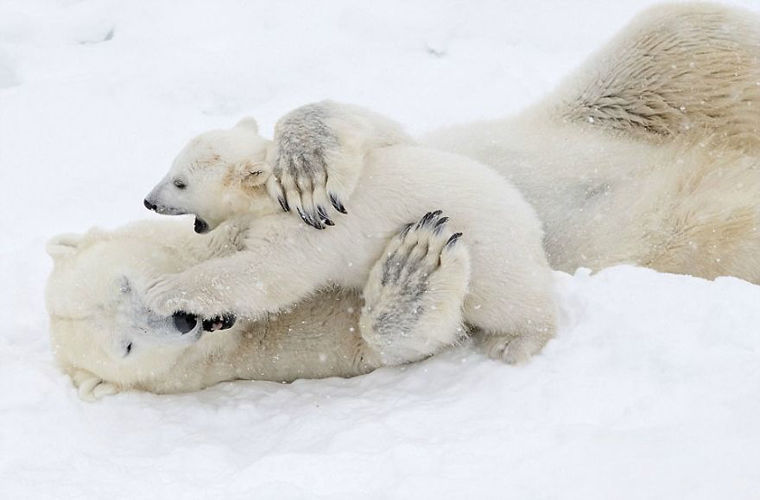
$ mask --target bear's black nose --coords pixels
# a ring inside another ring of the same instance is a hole
[[[173,314],[173,319],[174,325],[183,335],[191,331],[196,327],[197,323],[197,318],[195,315],[187,313],[183,311],[178,311]]]
[[[157,205],[153,204],[146,199],[144,201],[144,206],[148,209],[154,211],[156,211],[157,207]]]
[[[196,233],[201,234],[208,232],[208,224],[202,219],[198,217],[196,217],[194,223],[194,229]]]

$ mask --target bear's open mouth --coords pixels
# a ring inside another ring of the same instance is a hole
[[[203,320],[203,330],[211,332],[219,330],[223,330],[231,328],[236,322],[236,317],[231,314],[226,314],[219,317]]]
[[[209,228],[208,224],[202,219],[196,215],[194,223],[194,231],[199,234],[202,234],[208,232]]]
[[[224,314],[224,315],[202,320],[202,328],[200,333],[204,332],[211,332],[219,330],[223,330],[231,328],[236,323],[236,317],[232,314]],[[188,313],[184,311],[176,311],[172,317],[175,328],[183,335],[195,330],[198,323],[198,317],[194,314]]]

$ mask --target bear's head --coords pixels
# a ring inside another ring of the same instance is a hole
[[[193,347],[203,334],[201,322],[192,317],[173,316],[167,317],[156,315],[143,304],[134,283],[156,272],[174,272],[183,264],[180,256],[164,247],[154,245],[152,236],[147,238],[135,237],[135,232],[122,234],[93,230],[83,235],[68,234],[57,236],[48,242],[47,251],[54,261],[54,268],[48,280],[46,290],[46,305],[50,321],[51,344],[59,364],[74,380],[83,399],[92,399],[98,386],[122,389],[139,388],[145,383],[168,376],[177,361]]]
[[[168,173],[153,189],[144,200],[145,207],[161,214],[172,215],[195,214],[195,232],[204,233],[213,229],[222,222],[234,216],[254,213],[262,215],[275,212],[275,206],[266,193],[265,184],[272,171],[265,160],[271,142],[258,134],[258,127],[254,118],[244,118],[234,128],[208,131],[194,138],[184,147],[175,159]]]

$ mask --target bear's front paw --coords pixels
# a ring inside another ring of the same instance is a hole
[[[328,213],[331,206],[340,213],[347,214],[343,201],[347,195],[344,176],[339,170],[336,159],[340,157],[340,142],[336,132],[325,123],[330,113],[321,103],[302,107],[286,116],[277,126],[273,146],[269,152],[267,160],[272,166],[273,174],[267,181],[267,191],[280,205],[285,212],[295,210],[305,223],[317,229],[323,229],[334,224]]]

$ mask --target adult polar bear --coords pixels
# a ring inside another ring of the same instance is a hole
[[[394,257],[384,256],[373,267],[362,294],[355,291],[333,289],[319,292],[279,315],[268,315],[255,321],[241,319],[225,332],[204,333],[200,321],[161,316],[147,308],[132,284],[144,274],[174,272],[237,250],[228,244],[239,240],[235,224],[228,224],[205,236],[194,235],[189,227],[177,222],[143,221],[112,232],[92,230],[84,235],[62,235],[51,240],[46,248],[56,264],[47,284],[46,303],[50,318],[51,342],[60,366],[70,375],[82,399],[91,400],[126,390],[144,390],[163,394],[198,390],[222,381],[240,379],[291,381],[297,378],[360,375],[381,366],[419,360],[457,342],[465,334],[461,322],[462,303],[469,283],[469,253],[464,242],[455,239],[445,223],[428,218],[427,223],[416,225],[391,240],[388,246]],[[394,272],[385,272],[390,264]]]
[[[708,4],[658,6],[644,12],[559,87],[554,94],[513,118],[463,125],[436,132],[424,139],[427,144],[469,156],[496,168],[520,189],[544,222],[546,252],[552,267],[572,273],[579,265],[595,269],[618,263],[633,263],[662,271],[712,278],[722,275],[733,275],[756,283],[760,282],[760,132],[760,19],[752,12]]]
[[[545,228],[544,246],[551,266],[571,273],[580,266],[596,269],[618,263],[631,263],[664,271],[711,278],[729,274],[760,283],[760,97],[760,20],[750,12],[706,4],[659,6],[642,13],[600,52],[561,85],[556,93],[513,118],[462,125],[436,132],[423,139],[427,145],[462,154],[492,166],[516,185],[536,210]],[[276,165],[282,186],[272,181],[270,192],[309,213],[311,185],[319,187],[334,173],[341,175],[345,164],[312,165],[322,178],[306,178],[305,190],[298,186],[304,167],[290,164],[287,153]],[[351,118],[325,132],[325,122],[290,115],[290,126],[327,150],[351,130]],[[325,102],[315,105],[335,123],[341,121],[341,109]]]

